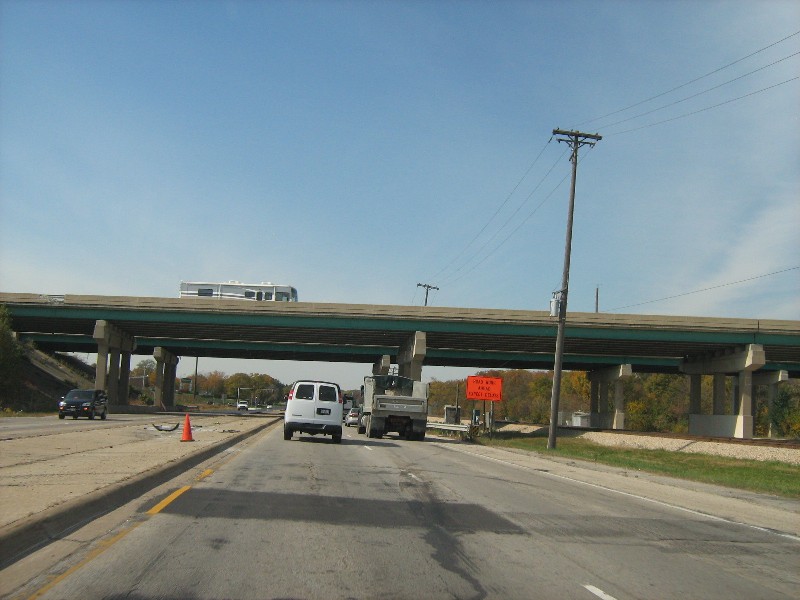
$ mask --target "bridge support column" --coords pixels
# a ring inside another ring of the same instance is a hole
[[[391,357],[388,355],[383,355],[380,359],[373,364],[372,373],[374,375],[388,375],[391,363]]]
[[[178,357],[162,347],[156,347],[153,354],[156,364],[155,404],[163,410],[170,408],[174,408],[174,391]]]
[[[774,437],[773,425],[774,405],[780,383],[789,379],[787,370],[778,371],[754,373],[752,377],[752,382],[755,389],[758,386],[767,386],[768,437]]]
[[[127,404],[128,400],[128,385],[130,365],[130,354],[135,348],[134,338],[106,320],[98,320],[95,324],[93,335],[98,345],[96,372],[95,389],[106,391],[110,405]],[[127,355],[127,360],[123,362],[121,370],[120,355]]]
[[[107,386],[107,378],[108,360],[109,346],[107,342],[102,340],[98,340],[98,345],[95,382],[95,389],[100,390],[105,390]]]
[[[752,394],[753,390],[752,379],[752,373],[749,371],[739,371],[737,379],[735,405],[736,425],[734,438],[749,439],[753,437]]]
[[[689,433],[699,435],[708,435],[749,439],[753,437],[753,424],[752,407],[753,387],[752,378],[753,372],[763,367],[766,362],[763,346],[756,344],[750,344],[743,347],[732,348],[723,353],[686,359],[680,366],[681,371],[689,375],[713,374],[714,378],[713,415],[701,415],[697,413],[689,413]],[[732,415],[725,414],[725,378],[726,374],[735,374]]]
[[[421,371],[426,352],[426,332],[415,331],[406,341],[401,347],[398,352],[398,373],[400,376],[407,377],[416,381],[421,381]]]
[[[629,363],[613,367],[589,372],[589,379],[591,384],[592,396],[590,403],[590,421],[593,426],[615,429],[624,429],[625,423],[625,407],[623,379],[632,375],[632,367]],[[610,385],[614,385],[613,414],[610,410],[611,406],[608,401]]]
[[[118,402],[122,405],[129,405],[130,375],[130,367],[132,350],[126,350],[124,348],[121,352],[119,381]]]
[[[713,376],[713,415],[725,415],[725,410],[724,405],[725,401],[726,377],[724,373],[715,373]]]
[[[701,401],[702,393],[702,376],[698,374],[689,375],[690,390],[689,407],[689,414],[701,414],[702,412]]]

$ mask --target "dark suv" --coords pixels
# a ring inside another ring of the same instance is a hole
[[[85,416],[93,420],[97,414],[102,420],[106,419],[108,411],[108,400],[105,392],[101,390],[82,390],[76,389],[68,392],[66,396],[59,402],[59,419],[64,419],[67,415],[71,415],[75,420],[80,416]]]

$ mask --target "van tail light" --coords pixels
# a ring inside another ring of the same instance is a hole
[[[339,404],[343,404],[343,394],[341,391],[338,396],[338,402]]]
[[[293,399],[293,391],[294,391],[293,389],[289,391],[287,398],[289,401]]]

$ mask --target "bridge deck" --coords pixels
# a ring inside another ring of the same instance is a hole
[[[394,356],[412,331],[427,332],[426,365],[552,369],[557,322],[545,311],[322,303],[261,303],[238,300],[103,296],[20,294],[0,293],[0,303],[9,307],[15,331],[44,349],[67,351],[90,351],[95,320],[108,320],[137,339],[137,354],[150,354],[155,346],[163,346],[177,355],[372,363],[385,353]],[[628,363],[639,371],[676,372],[683,357],[729,352],[734,347],[752,343],[764,345],[768,370],[787,369],[794,378],[800,376],[800,321],[590,313],[568,313],[564,368],[581,370]]]

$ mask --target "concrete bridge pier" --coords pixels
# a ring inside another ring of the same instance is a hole
[[[383,355],[380,359],[373,364],[372,373],[374,376],[381,375],[388,375],[390,369],[391,363],[391,357],[388,355]]]
[[[755,390],[757,386],[767,386],[767,403],[769,419],[768,426],[768,437],[774,437],[773,425],[772,420],[774,412],[774,404],[780,383],[789,380],[788,371],[782,370],[780,371],[762,372],[754,373],[752,377],[752,383],[754,390],[753,397],[755,397]]]
[[[752,411],[753,389],[753,373],[766,364],[765,352],[760,344],[749,344],[742,347],[731,348],[724,352],[685,360],[680,367],[681,371],[690,376],[690,400],[689,433],[697,435],[705,435],[749,439],[753,437],[753,416]],[[713,415],[700,415],[699,388],[699,375],[714,375],[713,398]],[[733,410],[731,415],[726,414],[725,405],[725,377],[732,373],[735,377],[733,388]]]
[[[128,405],[130,360],[131,355],[136,346],[134,338],[113,324],[103,320],[98,320],[95,324],[93,335],[98,345],[96,371],[95,388],[106,391],[110,405]]]
[[[179,357],[162,347],[155,347],[153,354],[156,364],[155,404],[163,410],[174,408],[175,379]]]
[[[421,372],[423,363],[426,353],[426,333],[421,331],[417,331],[408,337],[405,343],[399,348],[397,361],[398,365],[398,373],[400,376],[407,377],[416,381],[422,381]]]
[[[625,407],[623,379],[632,375],[632,367],[630,363],[593,371],[588,374],[591,386],[590,411],[590,426],[610,429],[624,429],[625,423]],[[613,406],[613,414],[609,403],[609,389],[612,384],[614,389]]]

